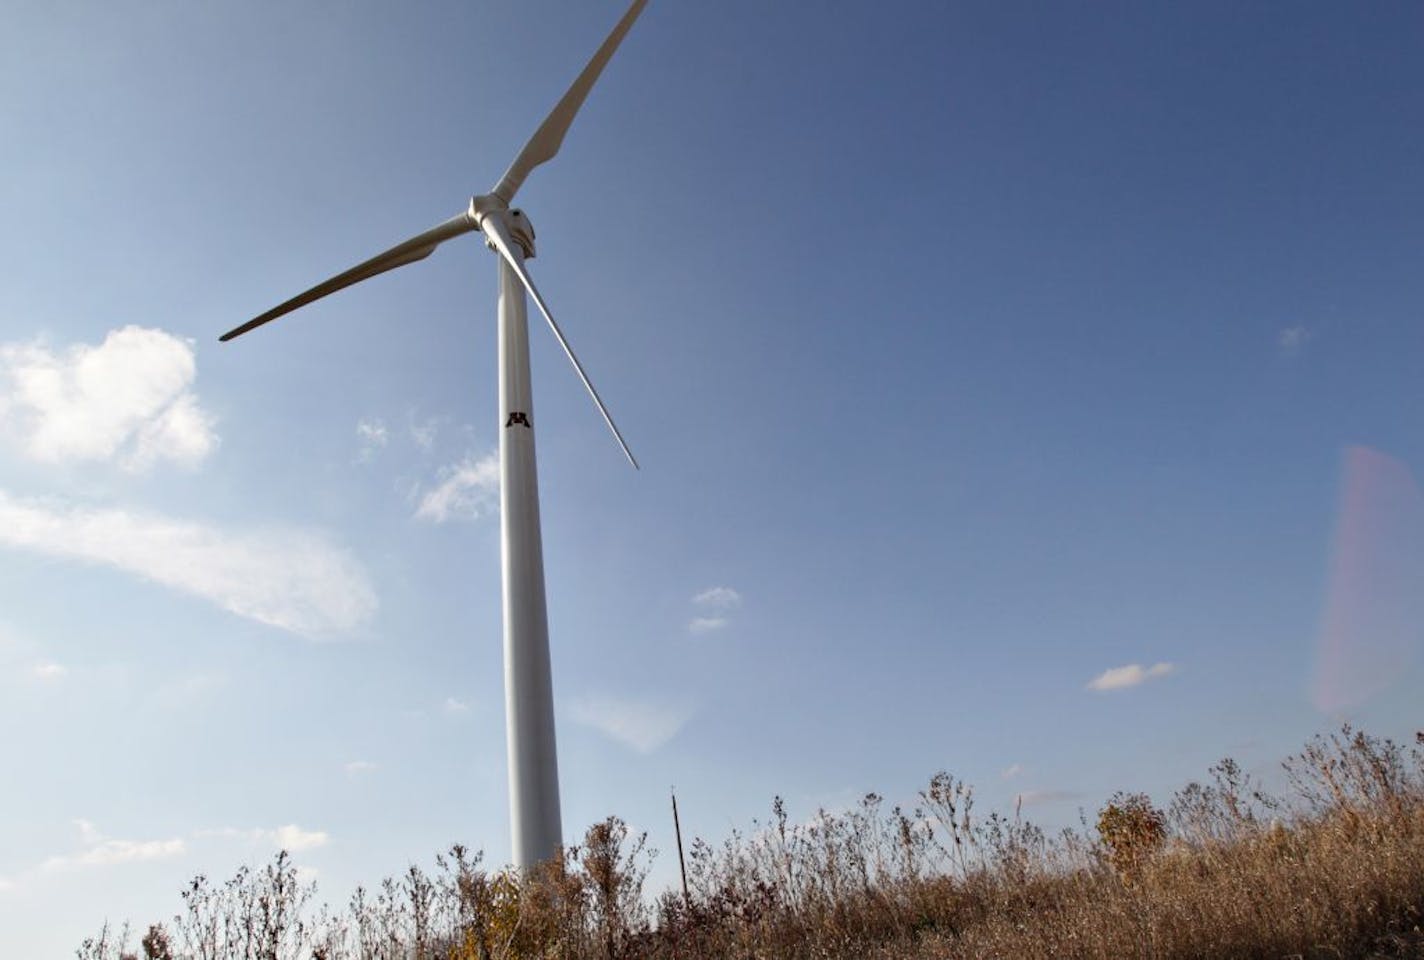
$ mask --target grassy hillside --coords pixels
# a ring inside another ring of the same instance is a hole
[[[777,799],[770,818],[714,847],[696,840],[688,852],[688,887],[651,898],[644,887],[648,858],[642,837],[632,836],[616,817],[592,826],[579,846],[527,877],[484,867],[479,856],[456,846],[428,871],[417,866],[371,890],[359,889],[344,907],[314,907],[314,886],[302,884],[285,853],[261,870],[245,870],[218,886],[199,876],[184,891],[177,916],[133,935],[107,928],[78,949],[80,960],[183,958],[502,960],[516,958],[987,958],[1424,957],[1424,732],[1408,747],[1345,728],[1286,760],[1287,796],[1266,796],[1228,759],[1209,770],[1208,782],[1188,784],[1161,809],[1141,794],[1115,794],[1092,822],[1051,836],[1016,814],[977,816],[971,788],[944,773],[934,776],[913,809],[890,808],[872,793],[855,809],[793,824]]]

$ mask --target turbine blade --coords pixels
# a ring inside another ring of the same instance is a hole
[[[514,271],[540,310],[631,465],[636,469],[640,468],[609,412],[546,304],[520,259],[513,251],[514,242],[507,228],[498,215],[485,216],[482,225],[483,231],[499,253]]]
[[[529,173],[537,166],[551,159],[556,155],[573,120],[603,69],[646,4],[646,0],[635,0],[631,5],[572,85],[526,144],[492,192],[509,204]]]
[[[321,283],[222,335],[219,341],[228,341],[298,308],[344,288],[379,274],[423,259],[431,254],[439,244],[458,235],[479,229],[468,213],[463,213]]]

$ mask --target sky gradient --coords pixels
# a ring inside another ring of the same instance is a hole
[[[1228,753],[1264,778],[1309,735],[1347,718],[1395,737],[1418,728],[1424,585],[1424,270],[1424,11],[1416,4],[780,4],[651,2],[589,99],[557,159],[533,173],[518,197],[540,237],[530,269],[645,469],[630,471],[550,335],[531,330],[565,836],[612,812],[650,833],[661,883],[676,869],[666,791],[676,783],[685,831],[715,841],[783,796],[797,818],[875,790],[903,804],[940,768],[979,786],[983,804],[1060,825],[1124,788],[1166,797]],[[286,845],[333,902],[459,840],[500,864],[508,854],[500,635],[493,258],[473,236],[225,345],[216,336],[308,286],[454,214],[492,185],[622,11],[619,1],[425,4],[12,4],[0,45],[0,555],[0,935],[12,956],[64,956],[106,918],[167,918],[192,874],[221,877]]]

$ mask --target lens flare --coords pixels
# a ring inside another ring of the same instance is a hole
[[[1336,715],[1379,695],[1407,669],[1424,642],[1424,498],[1408,467],[1387,455],[1366,447],[1349,447],[1344,454],[1342,488],[1311,700],[1320,711]]]

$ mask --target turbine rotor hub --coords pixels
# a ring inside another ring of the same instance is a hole
[[[505,226],[512,239],[519,245],[526,259],[535,258],[535,232],[532,224],[522,210],[517,208],[511,209],[504,199],[495,194],[486,194],[471,198],[467,216],[483,231],[486,217],[498,217]],[[489,249],[496,249],[486,240]]]

